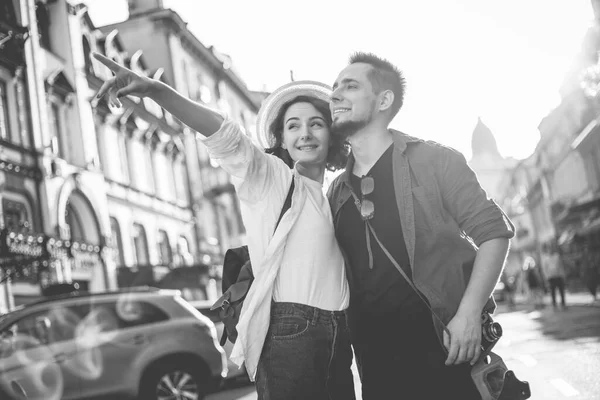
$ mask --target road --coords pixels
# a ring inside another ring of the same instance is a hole
[[[494,350],[502,356],[508,368],[513,370],[518,378],[529,382],[532,393],[531,400],[600,400],[600,303],[591,304],[587,295],[572,294],[566,298],[569,304],[568,310],[556,309],[548,306],[542,310],[533,310],[526,306],[517,306],[517,310],[509,311],[505,305],[500,305],[495,320],[501,323],[504,329],[504,335]],[[207,400],[256,400],[256,394],[253,388],[248,386],[211,395]],[[357,398],[360,399],[360,382],[355,372],[355,381],[357,388]]]

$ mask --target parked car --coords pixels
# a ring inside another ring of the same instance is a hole
[[[199,301],[190,301],[190,304],[214,323],[217,331],[218,340],[220,341],[224,329],[224,325],[219,316],[218,310],[211,311],[210,309],[214,302],[206,300],[201,300]],[[228,362],[228,370],[227,381],[237,381],[240,383],[249,383],[250,381],[244,366],[239,367],[229,359],[233,346],[233,345],[228,339],[223,346],[226,353]]]
[[[219,344],[215,325],[183,299],[178,291],[139,288],[123,291],[88,294],[72,294],[49,298],[20,308],[0,317],[0,392],[7,392],[13,399],[44,400],[60,400],[83,399],[93,397],[155,399],[175,398],[180,399],[200,399],[220,385],[227,374],[227,362],[225,352]]]

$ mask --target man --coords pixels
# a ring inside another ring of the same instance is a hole
[[[330,107],[332,113],[334,134],[346,136],[353,150],[345,172],[335,179],[328,191],[338,240],[345,254],[351,290],[351,331],[362,384],[363,399],[405,398],[410,399],[480,399],[479,394],[471,380],[470,368],[480,355],[482,309],[493,312],[495,307],[491,295],[502,270],[514,228],[502,210],[488,198],[461,154],[452,149],[433,142],[427,142],[387,128],[402,106],[405,82],[401,72],[389,62],[371,54],[356,53],[335,81]],[[405,273],[419,291],[414,291],[400,272]]]
[[[559,247],[554,243],[549,243],[544,246],[544,251],[542,255],[542,271],[549,284],[553,307],[557,307],[556,291],[558,288],[561,298],[561,304],[564,310],[566,309],[565,288],[565,283],[566,273],[557,248]]]

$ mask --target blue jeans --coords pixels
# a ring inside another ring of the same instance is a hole
[[[271,321],[259,363],[256,378],[256,386],[259,400],[291,400],[295,399],[328,400],[355,400],[353,377],[351,370],[352,352],[346,311],[328,311],[301,304],[273,302],[271,310]]]

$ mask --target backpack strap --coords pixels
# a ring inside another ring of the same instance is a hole
[[[286,198],[284,203],[282,209],[275,227],[275,231],[276,230],[278,226],[286,211],[291,208],[292,197],[294,189],[295,183],[294,176],[292,176],[291,184]]]

